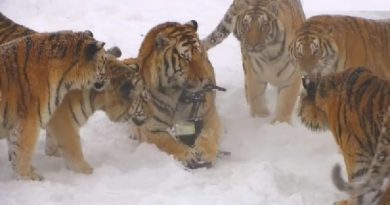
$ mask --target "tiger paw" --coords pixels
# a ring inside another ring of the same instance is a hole
[[[201,153],[199,153],[194,150],[192,150],[191,154],[188,156],[186,160],[182,161],[183,165],[188,168],[191,169],[205,168],[204,167],[208,168],[212,166],[212,162],[210,161],[204,160]]]
[[[50,156],[57,157],[61,157],[61,153],[58,147],[48,146],[46,146],[45,149],[45,153],[46,155],[52,157]]]
[[[36,174],[35,168],[31,167],[29,171],[30,172],[25,173],[21,173],[21,172],[15,174],[15,178],[18,180],[27,180],[40,181],[44,180],[44,177],[41,175],[37,173]]]
[[[93,168],[84,160],[82,160],[78,162],[67,163],[67,168],[75,172],[84,174],[88,174],[88,175],[93,173]]]
[[[270,112],[268,108],[264,106],[254,107],[252,105],[250,113],[252,117],[268,117],[270,114]]]
[[[45,149],[45,154],[48,156],[52,156],[59,157],[61,156],[61,152],[60,151],[59,146],[57,146],[57,143],[52,140],[52,139],[48,137],[46,138]]]

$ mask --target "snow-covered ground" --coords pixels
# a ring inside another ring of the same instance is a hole
[[[228,92],[217,94],[217,106],[225,128],[221,141],[221,149],[233,153],[230,157],[219,158],[214,167],[208,169],[186,170],[170,156],[161,152],[153,145],[141,144],[128,138],[130,131],[125,124],[117,124],[110,122],[103,112],[96,113],[81,131],[83,147],[86,158],[95,169],[92,175],[77,174],[66,169],[62,159],[44,156],[44,130],[37,147],[33,163],[45,178],[44,182],[14,181],[7,157],[7,147],[4,140],[0,142],[0,205],[47,205],[62,204],[71,205],[170,204],[200,204],[247,205],[251,204],[274,205],[325,205],[346,197],[335,189],[330,181],[330,169],[336,163],[342,163],[342,158],[330,132],[314,133],[306,129],[295,116],[292,126],[284,123],[270,125],[271,118],[253,119],[249,116],[244,94],[244,80],[238,43],[232,36],[208,53],[215,69],[218,85],[226,87]],[[123,50],[123,57],[135,57],[144,34],[154,25],[167,21],[185,22],[194,19],[198,21],[200,37],[205,37],[217,25],[232,0],[198,0],[194,1],[182,0],[117,0],[113,1],[103,0],[0,0],[0,11],[16,21],[38,31],[73,30],[91,30],[98,39],[106,42],[107,47],[117,45]],[[358,10],[390,10],[390,3],[386,0],[304,0],[304,6],[307,16],[322,13],[345,13],[377,18],[390,18],[390,12],[356,12]],[[274,108],[276,100],[276,90],[271,87],[267,91],[269,107]],[[343,12],[347,10],[355,12]]]

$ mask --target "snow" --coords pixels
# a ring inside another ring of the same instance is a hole
[[[224,131],[221,141],[221,150],[230,151],[232,156],[219,158],[214,166],[208,169],[186,170],[170,156],[160,151],[153,145],[137,142],[129,138],[130,131],[126,124],[111,123],[103,112],[97,112],[81,130],[83,149],[87,160],[94,168],[94,173],[90,175],[77,174],[66,169],[63,160],[59,158],[49,157],[44,154],[44,132],[43,130],[34,156],[33,164],[45,178],[44,182],[17,181],[13,179],[10,163],[7,158],[7,146],[4,140],[0,142],[0,205],[78,205],[167,204],[171,205],[180,204],[196,205],[200,204],[249,205],[253,204],[274,205],[315,205],[330,204],[347,196],[335,190],[330,181],[330,170],[335,163],[342,163],[342,157],[330,132],[315,133],[305,128],[295,115],[292,126],[285,123],[270,124],[271,118],[256,119],[250,118],[244,94],[244,80],[238,42],[231,36],[221,44],[208,52],[215,69],[218,85],[227,88],[227,92],[217,93],[217,107],[224,125]],[[72,30],[92,30],[96,39],[106,42],[107,48],[114,45],[120,46],[124,57],[134,57],[145,34],[152,26],[167,21],[185,22],[194,19],[198,21],[200,37],[204,37],[213,30],[224,14],[232,0],[199,0],[195,1],[173,0],[145,0],[141,1],[129,0],[91,0],[87,1],[71,0],[0,0],[0,11],[17,22],[39,31]],[[390,10],[390,3],[386,0],[372,0],[368,6],[367,0],[304,0],[304,6],[307,16],[322,13],[344,13],[376,18],[390,17],[390,12],[359,12],[359,10]],[[270,86],[267,90],[267,102],[273,110],[276,102],[276,90]]]

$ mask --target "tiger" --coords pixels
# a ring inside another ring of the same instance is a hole
[[[361,67],[355,67],[337,73],[329,74],[325,76],[306,76],[302,79],[303,89],[300,98],[298,115],[305,126],[313,131],[330,130],[332,133],[343,155],[349,181],[353,181],[360,178],[366,174],[377,151],[378,144],[385,115],[390,105],[390,82],[383,77],[376,74],[369,68]],[[387,189],[383,202],[390,202],[390,189]],[[342,201],[335,204],[354,204],[354,203],[346,201]]]
[[[104,90],[89,89],[73,90],[66,94],[64,98],[46,125],[46,136],[45,153],[49,156],[58,156],[63,155],[68,168],[76,172],[88,174],[92,173],[93,169],[85,160],[82,153],[80,141],[79,130],[80,126],[84,125],[90,116],[97,110],[104,110],[110,119],[115,122],[132,120],[136,124],[141,124],[146,118],[146,113],[144,112],[143,101],[147,99],[147,91],[139,74],[139,68],[136,59],[131,58],[120,61],[113,60],[107,61],[106,68],[107,75],[111,77],[108,82]],[[0,13],[0,44],[21,37],[33,34],[38,32],[16,23]],[[108,58],[116,57],[120,57],[122,53],[120,49],[115,46],[106,51],[114,56],[107,55]],[[141,97],[140,92],[142,92],[142,100]]]
[[[176,22],[167,22],[156,25],[146,34],[140,47],[137,59],[140,67],[140,72],[149,91],[150,97],[147,105],[151,108],[152,117],[140,126],[132,126],[133,133],[137,136],[140,141],[154,144],[161,150],[171,155],[186,167],[191,169],[211,166],[218,154],[219,140],[221,133],[221,124],[215,104],[215,92],[208,88],[215,85],[214,69],[208,58],[206,53],[200,44],[200,40],[197,33],[198,26],[197,21],[193,20],[183,24]],[[176,126],[183,127],[193,140],[193,142],[181,138],[180,132],[173,132]],[[200,101],[196,102],[192,101],[193,95],[198,96]]]
[[[349,183],[345,182],[341,175],[341,170],[340,165],[336,164],[332,171],[332,178],[333,182],[338,189],[342,191],[347,192],[352,198],[356,200],[355,204],[362,205],[376,205],[379,203],[383,193],[389,185],[385,181],[389,174],[390,168],[390,111],[390,107],[388,107],[388,110],[383,118],[383,124],[378,138],[378,142],[375,153],[374,157],[365,175],[361,176],[359,179],[355,179]]]
[[[388,67],[390,60],[388,53],[390,52],[390,41],[388,37],[390,34],[390,20],[375,20],[342,15],[318,15],[310,18],[296,31],[295,36],[289,47],[290,58],[293,63],[303,75],[326,75],[331,73],[340,72],[346,68],[363,66],[369,68],[375,73],[390,79],[390,73]]]
[[[45,153],[49,156],[63,156],[66,162],[67,168],[76,172],[87,174],[91,174],[93,169],[84,158],[81,146],[79,132],[80,127],[84,125],[92,114],[98,110],[103,110],[112,122],[123,122],[132,121],[136,126],[140,126],[149,116],[147,107],[145,103],[148,99],[148,92],[139,73],[139,67],[136,58],[129,58],[121,61],[115,61],[111,64],[106,64],[107,75],[111,76],[104,90],[98,91],[91,89],[73,90],[66,95],[46,126],[46,136]],[[114,47],[115,49],[109,53],[118,52],[118,47]],[[114,54],[115,58],[120,56],[120,49],[118,54]]]
[[[300,86],[300,76],[290,61],[288,50],[288,46],[292,39],[295,31],[303,24],[305,17],[300,0],[234,0],[218,25],[206,38],[202,39],[202,44],[205,49],[208,50],[220,43],[232,32],[240,43],[244,71],[245,81],[246,100],[250,108],[250,115],[253,117],[266,117],[271,114],[266,104],[265,92],[268,84],[275,86],[278,90],[277,105],[273,122],[279,121],[291,123],[291,118],[296,101],[299,94]]]
[[[17,23],[7,17],[0,12],[0,44],[13,40],[17,38],[26,36],[32,34],[36,33],[37,32],[33,30]]]
[[[44,127],[62,100],[66,93],[74,89],[78,89],[94,87],[98,89],[104,88],[105,74],[105,65],[113,59],[107,59],[104,43],[96,40],[92,37],[91,32],[60,31],[54,32],[33,34],[4,43],[0,45],[0,95],[0,108],[1,112],[0,123],[0,138],[7,138],[10,158],[13,172],[17,179],[26,180],[43,180],[42,176],[35,171],[31,164],[32,155],[36,144],[40,128]]]

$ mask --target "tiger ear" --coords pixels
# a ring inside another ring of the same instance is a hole
[[[196,32],[198,28],[198,24],[197,21],[193,20],[192,20],[188,22],[184,25],[188,25],[193,27]]]
[[[98,41],[95,41],[88,43],[85,48],[85,55],[88,60],[92,59],[98,51],[102,49],[104,47],[105,43],[103,42]]]
[[[241,9],[248,6],[249,4],[250,6],[250,1],[248,0],[234,0],[233,4],[236,8]]]
[[[274,1],[270,2],[267,6],[267,9],[273,13],[275,15],[277,15],[279,11],[279,7],[278,2]]]
[[[93,37],[93,35],[92,31],[88,30],[85,30],[84,33],[86,33],[88,36]]]
[[[115,46],[110,48],[107,50],[107,54],[108,53],[118,58],[122,55],[122,53],[119,47]]]
[[[158,50],[162,50],[169,45],[170,41],[169,39],[164,36],[160,35],[157,35],[155,41],[155,45]]]

